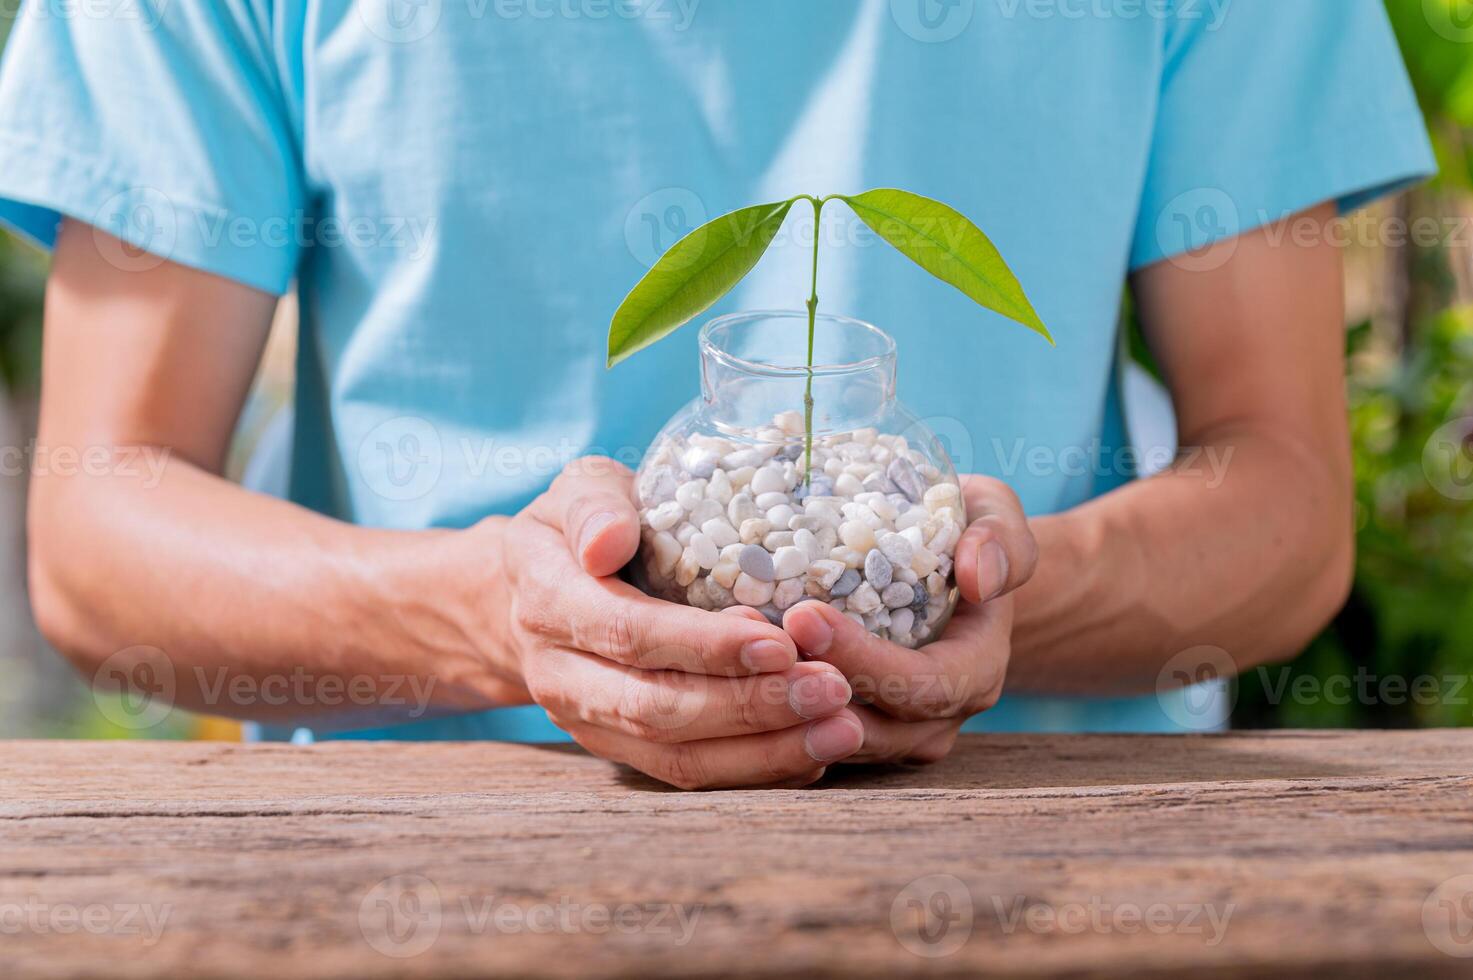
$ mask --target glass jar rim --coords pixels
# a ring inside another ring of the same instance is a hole
[[[815,321],[857,329],[879,344],[879,352],[853,362],[815,364],[810,368],[805,365],[786,365],[740,357],[724,348],[714,336],[717,332],[745,321],[776,319],[797,319],[806,322],[808,315],[806,311],[782,310],[760,310],[738,312],[716,317],[705,324],[698,335],[701,355],[745,373],[774,377],[806,377],[810,372],[815,376],[829,377],[870,372],[893,360],[896,355],[895,341],[889,334],[872,324],[852,317],[827,313],[816,313]]]

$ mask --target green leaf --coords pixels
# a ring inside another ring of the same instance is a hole
[[[666,336],[712,306],[742,280],[764,254],[797,198],[786,201],[749,207],[721,216],[693,231],[667,250],[628,294],[615,313],[609,329],[607,363],[610,367]]]
[[[932,275],[952,285],[979,304],[1033,329],[1053,344],[1053,338],[1036,313],[1022,287],[988,237],[962,214],[938,201],[898,189],[881,188],[851,196],[839,195],[871,229]]]

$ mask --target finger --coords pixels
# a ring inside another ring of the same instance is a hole
[[[531,508],[536,518],[562,532],[569,548],[589,575],[600,577],[612,575],[635,557],[640,535],[638,512],[633,503],[634,474],[625,466],[607,457],[588,456],[570,462],[554,481],[548,491],[535,501]]]
[[[631,766],[672,785],[689,790],[782,785],[795,781],[812,782],[821,776],[824,767],[847,758],[863,748],[864,726],[851,710],[846,709],[833,717],[780,731],[745,736],[665,745],[651,743],[622,733],[594,728],[572,730],[573,738],[596,755]]]
[[[964,477],[963,488],[969,524],[958,543],[954,560],[957,579],[962,595],[968,602],[981,603],[1015,590],[1031,578],[1037,563],[1037,546],[1018,498],[1011,488],[999,480],[977,476]]]
[[[783,624],[805,656],[834,665],[849,681],[857,699],[873,704],[888,714],[906,721],[948,718],[964,715],[975,705],[984,702],[1000,684],[1006,658],[999,665],[990,651],[993,647],[1006,651],[1006,632],[1011,609],[978,610],[978,628],[969,632],[964,640],[942,640],[916,651],[882,640],[824,602],[808,601],[787,610]]]
[[[868,706],[856,706],[852,709],[865,727],[864,745],[860,751],[846,759],[844,763],[904,763],[931,764],[945,758],[953,746],[961,725],[956,719],[915,722],[898,721]]]
[[[516,560],[536,567],[520,570],[515,612],[521,626],[553,644],[587,651],[628,666],[730,676],[784,671],[797,661],[796,645],[784,631],[765,620],[755,621],[742,616],[727,616],[653,598],[616,577],[594,578],[580,572],[556,530],[529,524]]]
[[[549,653],[539,668],[536,699],[564,727],[591,726],[613,730],[654,743],[674,743],[733,737],[779,730],[834,715],[849,705],[853,690],[837,669],[822,663],[799,663],[788,671],[740,678],[719,678],[677,671],[631,669],[584,652]]]

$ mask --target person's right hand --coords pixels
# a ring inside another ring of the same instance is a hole
[[[723,615],[651,598],[615,576],[639,547],[640,528],[632,497],[633,473],[611,459],[587,456],[568,465],[552,486],[507,525],[503,541],[504,578],[508,587],[506,632],[530,697],[582,746],[601,757],[627,764],[665,782],[687,789],[767,785],[804,785],[821,778],[826,766],[854,754],[862,747],[863,727],[849,705],[852,689],[835,666],[799,661],[790,636],[758,615]]]

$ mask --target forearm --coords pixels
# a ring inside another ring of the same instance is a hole
[[[150,475],[134,455],[135,466],[111,465],[106,476],[42,476],[33,482],[30,515],[32,597],[42,629],[89,680],[114,654],[140,646],[158,648],[168,660],[181,708],[254,719],[350,726],[526,702],[526,694],[494,640],[500,605],[500,522],[490,521],[468,532],[399,532],[355,527],[234,486],[176,456]],[[108,665],[127,671],[130,654]],[[164,450],[146,446],[156,462]]]
[[[1353,565],[1349,456],[1343,446],[1310,446],[1274,433],[1269,423],[1253,423],[1202,434],[1202,448],[1184,456],[1174,468],[1062,514],[1032,521],[1041,554],[1037,574],[1019,593],[1008,689],[1058,694],[1121,694],[1153,691],[1161,668],[1173,655],[1200,645],[1221,648],[1239,670],[1296,653],[1343,604]]]

